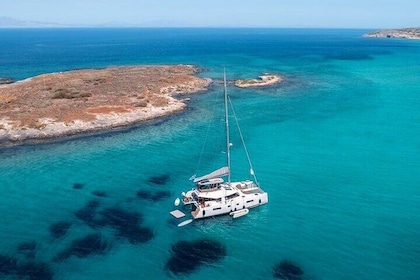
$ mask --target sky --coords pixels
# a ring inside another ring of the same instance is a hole
[[[170,27],[287,27],[320,28],[387,28],[420,27],[420,0],[414,0],[294,0],[179,0],[0,0],[0,17],[11,17],[19,20],[47,22],[76,25],[128,25]]]

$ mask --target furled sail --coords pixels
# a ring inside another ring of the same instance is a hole
[[[193,179],[195,183],[198,182],[205,180],[207,180],[221,177],[225,176],[229,174],[229,168],[225,166],[210,173],[201,177]]]

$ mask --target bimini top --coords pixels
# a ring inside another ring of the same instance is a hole
[[[200,182],[205,180],[209,180],[222,177],[228,175],[229,173],[229,168],[227,167],[223,167],[219,169],[214,171],[211,173],[198,178],[194,179],[194,183]]]
[[[215,178],[213,179],[208,179],[199,181],[198,183],[200,186],[215,185],[225,182],[224,181],[222,178]]]

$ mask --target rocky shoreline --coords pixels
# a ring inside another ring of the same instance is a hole
[[[419,40],[420,38],[420,28],[405,28],[401,29],[392,29],[380,30],[364,34],[363,36],[366,37],[388,38],[397,38],[408,39]]]
[[[87,69],[41,75],[14,83],[0,86],[0,147],[18,145],[31,141],[49,140],[79,134],[97,132],[130,125],[180,112],[186,108],[185,100],[180,100],[179,96],[207,90],[211,80],[195,77],[199,69],[190,65],[175,65],[173,66],[151,66],[113,67],[102,69]]]
[[[0,77],[0,85],[6,84],[10,84],[14,82],[12,78],[6,77]]]

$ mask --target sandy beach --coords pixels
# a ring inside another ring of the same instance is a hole
[[[207,79],[202,79],[195,76],[199,71],[196,67],[189,65],[169,66],[112,67],[104,69],[87,69],[41,75],[14,83],[0,86],[0,146],[8,146],[21,144],[28,140],[44,140],[84,133],[109,130],[113,128],[135,124],[140,122],[178,113],[186,108],[185,99],[178,98],[185,94],[190,94],[206,90],[211,81]]]

